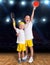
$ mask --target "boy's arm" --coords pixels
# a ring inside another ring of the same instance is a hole
[[[12,12],[11,14],[11,18],[13,22],[13,27],[15,30],[16,32],[16,23],[14,18],[14,14]]]
[[[36,9],[36,7],[34,7],[32,13],[31,18],[31,22],[32,22],[34,17],[34,13]]]
[[[16,23],[14,18],[12,19],[13,23],[13,27],[15,30],[15,32],[17,28],[16,27]]]

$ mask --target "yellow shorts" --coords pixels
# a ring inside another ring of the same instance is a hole
[[[24,44],[19,43],[17,47],[17,51],[21,52],[22,51],[26,51],[26,45]]]
[[[26,40],[26,46],[31,47],[33,46],[33,44],[32,40]]]

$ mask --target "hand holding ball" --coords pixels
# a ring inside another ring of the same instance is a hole
[[[35,8],[39,6],[40,5],[39,1],[34,1],[33,3],[33,7],[35,7]]]
[[[11,13],[11,18],[14,18],[14,13]]]

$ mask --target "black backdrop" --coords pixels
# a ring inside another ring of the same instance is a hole
[[[18,20],[18,19],[22,19],[23,22],[24,20],[24,16],[27,14],[31,15],[32,9],[32,5],[31,4],[32,0],[25,0],[26,4],[25,6],[24,6],[20,4],[22,0],[14,0],[15,4],[14,2],[14,5],[12,5],[8,4],[8,0],[4,0],[6,1],[0,4],[0,51],[5,51],[9,52],[7,51],[11,52],[15,52],[16,50],[17,45],[16,42],[16,34],[14,30],[12,25],[12,21],[10,16],[11,12],[14,12],[15,16],[16,24]],[[43,0],[40,0],[39,3],[40,1],[40,6],[36,9],[34,18],[35,20],[35,24],[34,22],[33,27],[32,31],[33,29],[34,40],[33,41],[34,45],[34,49],[36,52],[41,51],[39,52],[46,51],[50,51],[50,9],[49,5],[46,5]],[[6,22],[6,17],[9,16],[10,17],[10,21]],[[45,18],[48,20],[45,21],[41,19]],[[50,0],[49,3],[50,5]],[[42,4],[41,2],[42,1]]]

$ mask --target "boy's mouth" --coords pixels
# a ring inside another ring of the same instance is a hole
[[[29,21],[28,19],[27,22]]]

